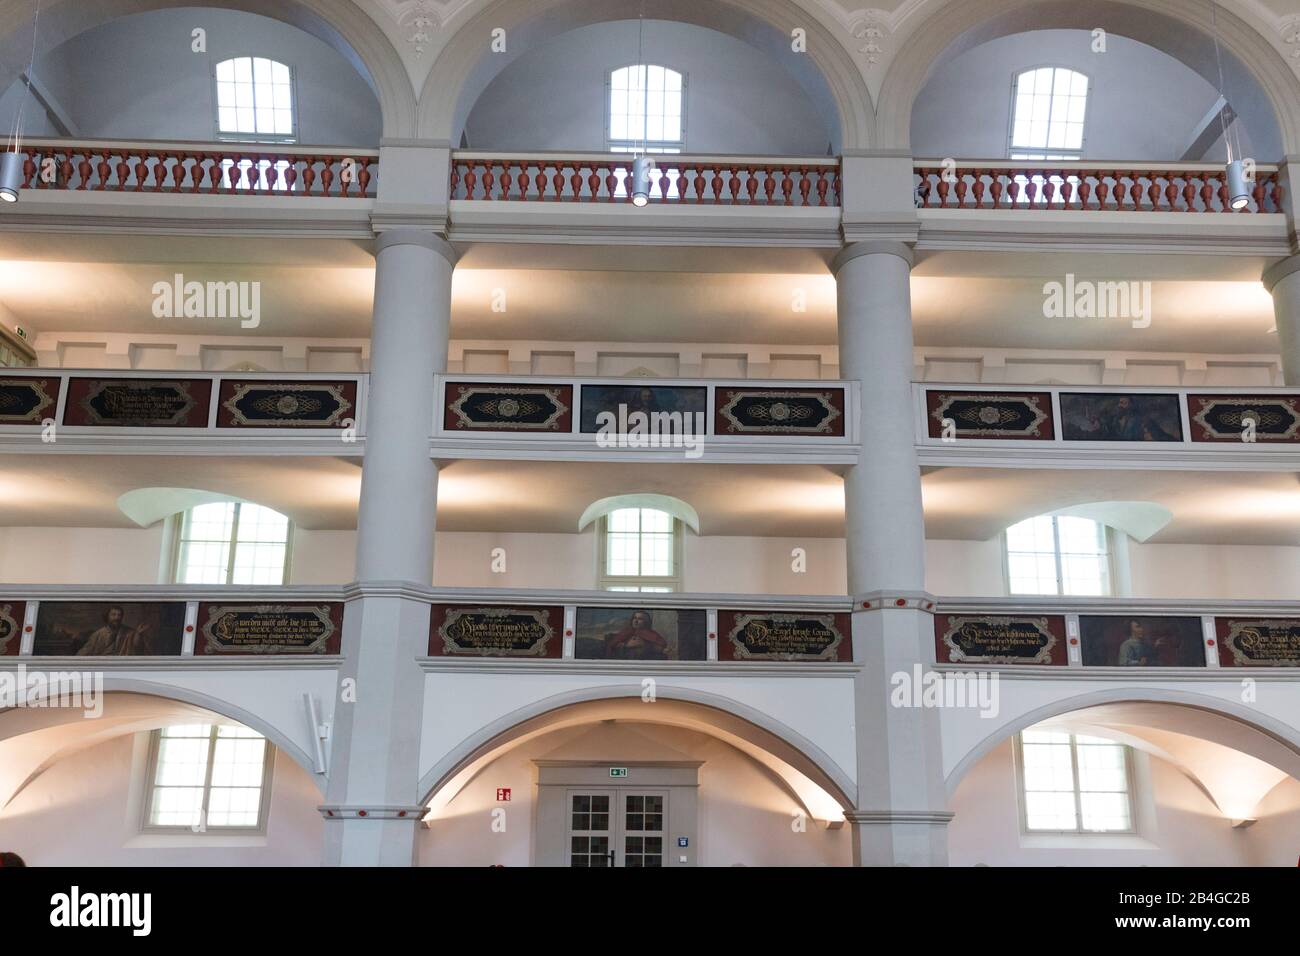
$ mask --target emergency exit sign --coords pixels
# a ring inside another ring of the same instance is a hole
[[[628,775],[628,769],[624,767],[611,767],[609,770],[609,774],[611,778],[626,778]]]

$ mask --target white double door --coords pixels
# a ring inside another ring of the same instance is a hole
[[[583,788],[566,790],[568,866],[575,867],[663,867],[670,849],[666,846],[669,790],[631,787],[617,788]]]

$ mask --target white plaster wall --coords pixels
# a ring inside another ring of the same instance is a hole
[[[0,584],[158,584],[160,558],[163,545],[162,522],[147,528],[0,527]],[[289,584],[342,584],[352,581],[355,551],[355,531],[313,531],[298,528],[295,532]]]
[[[0,811],[0,847],[19,854],[32,866],[179,866],[318,865],[321,857],[321,819],[316,809],[321,796],[308,775],[291,759],[277,752],[273,773],[270,814],[265,838],[255,839],[256,845],[222,846],[219,840],[203,845],[198,837],[185,837],[166,846],[156,837],[140,839],[138,795],[132,795],[133,773],[143,782],[146,769],[134,734],[112,739],[54,764]]]
[[[1253,866],[1295,867],[1300,859],[1300,781],[1289,777],[1279,783],[1260,803],[1256,810],[1257,822],[1243,832],[1245,836],[1247,863]]]
[[[684,543],[684,590],[699,593],[820,595],[845,593],[844,540],[840,538],[754,538],[687,534]],[[1130,549],[1133,595],[1139,598],[1199,598],[1233,600],[1295,600],[1300,597],[1300,547],[1133,544]],[[156,584],[162,537],[160,525],[144,529],[96,528],[0,527],[0,584]],[[593,589],[596,585],[596,537],[591,530],[581,534],[438,532],[433,583],[437,587]],[[926,544],[927,590],[942,597],[996,597],[1005,595],[1000,538],[981,541],[930,539]],[[296,529],[289,584],[344,584],[353,580],[356,531]],[[793,549],[806,551],[806,571],[793,570]],[[504,549],[505,571],[493,572],[493,550]]]
[[[662,746],[662,753],[635,754],[636,759],[703,760],[699,773],[698,863],[704,866],[848,866],[851,858],[848,827],[829,831],[810,820],[804,832],[796,832],[790,823],[799,804],[757,763],[720,740],[684,729],[638,723],[635,730]],[[424,866],[530,865],[538,775],[532,761],[563,747],[565,759],[630,760],[630,756],[613,745],[602,747],[603,725],[562,729],[526,742],[493,760],[453,799],[429,828],[420,834],[418,860]],[[505,831],[493,830],[492,810],[505,809]],[[510,803],[496,802],[496,788],[511,788]],[[580,737],[577,749],[567,746]]]
[[[315,36],[270,18],[212,8],[153,11],[117,19],[77,36],[37,59],[36,73],[70,114],[81,137],[135,140],[212,140],[216,138],[214,64],[232,56],[268,56],[287,64],[295,71],[295,92],[301,144],[371,146],[378,144],[381,126],[377,100],[367,83],[347,59]],[[0,117],[8,128],[18,97],[13,87],[0,101]],[[207,53],[191,52],[191,30],[201,27],[207,31]],[[53,131],[32,127],[30,136]]]
[[[686,153],[826,156],[832,137],[815,105],[792,76],[754,47],[719,32],[679,23],[651,20],[645,23],[644,62],[675,68],[687,76],[685,121]],[[635,20],[598,24],[571,31],[519,57],[489,84],[472,108],[466,126],[470,148],[507,151],[525,150],[606,151],[606,74],[612,69],[637,62],[637,25]]]
[[[1105,54],[1092,53],[1092,34],[1081,30],[1039,30],[997,39],[973,48],[939,66],[919,95],[913,113],[911,135],[914,155],[928,157],[990,158],[1007,157],[1013,77],[1023,70],[1046,65],[1062,66],[1081,71],[1092,78],[1085,129],[1084,159],[1180,160],[1193,137],[1194,130],[1219,97],[1213,85],[1173,58],[1145,44],[1111,33]],[[1236,105],[1252,123],[1240,123],[1243,151],[1250,156],[1257,145],[1261,162],[1274,162],[1282,157],[1274,121],[1243,98]],[[1216,143],[1204,159],[1223,159],[1222,143]]]
[[[1250,831],[1235,830],[1204,793],[1177,769],[1159,758],[1149,758],[1151,796],[1154,803],[1154,827],[1143,835],[1150,847],[1137,849],[1104,846],[1108,838],[1097,839],[1094,847],[1022,847],[1012,741],[1007,740],[974,766],[958,787],[950,804],[956,815],[949,827],[950,863],[955,866],[1229,866],[1256,865]],[[1277,830],[1293,847],[1300,838],[1300,816],[1293,814],[1289,820],[1278,820]]]

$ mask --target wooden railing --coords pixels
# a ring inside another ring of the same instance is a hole
[[[927,161],[914,164],[917,206],[927,209],[1067,210],[1133,212],[1232,212],[1224,166],[1211,164],[1119,165],[1082,162],[1046,162],[1006,161],[997,164]],[[1251,184],[1250,203],[1240,213],[1281,213],[1284,193],[1277,166],[1256,165]]]
[[[839,162],[834,159],[719,157],[654,154],[649,201],[656,203],[832,207],[840,205]],[[631,201],[630,182],[633,158],[630,154],[517,154],[456,152],[451,165],[451,198],[462,200],[510,200],[582,203]]]
[[[84,141],[33,139],[22,144],[24,189],[51,190],[357,198],[374,195],[379,153],[374,149],[318,148],[278,144],[192,143],[147,143],[104,140]]]

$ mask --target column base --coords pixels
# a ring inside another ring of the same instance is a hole
[[[415,865],[416,841],[420,822],[427,808],[420,806],[351,806],[323,805],[318,808],[326,820],[322,866],[368,866],[411,867]]]
[[[845,817],[852,827],[853,866],[948,866],[947,826],[954,814],[949,811],[912,810],[860,810],[846,812]]]

